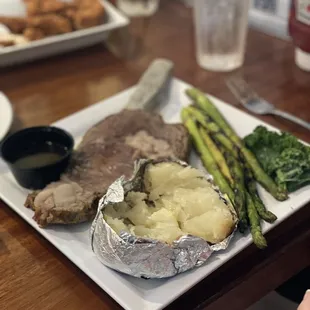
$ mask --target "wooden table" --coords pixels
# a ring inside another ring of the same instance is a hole
[[[144,35],[144,44],[141,51],[135,58],[126,61],[116,58],[102,45],[77,52],[9,69],[1,69],[0,78],[0,87],[12,101],[16,117],[14,128],[44,124],[48,124],[112,95],[136,83],[141,74],[155,57],[165,57],[175,61],[175,76],[197,86],[227,102],[237,103],[226,87],[224,80],[227,74],[213,73],[202,70],[196,63],[194,53],[194,44],[191,11],[175,1],[163,1],[162,6],[159,11],[151,20],[147,31]],[[121,309],[112,299],[7,206],[0,201],[0,309],[18,310],[38,309],[42,310]],[[167,309],[226,309],[228,304],[230,310],[244,309],[309,264],[310,258],[310,209],[308,205],[267,234],[269,246],[265,251],[259,251],[253,246],[249,247],[186,294],[170,305]],[[254,31],[249,32],[245,64],[240,71],[259,93],[278,108],[310,121],[310,74],[301,71],[295,66],[293,58],[293,48],[291,44]],[[283,120],[269,116],[260,118],[284,130],[288,130],[300,138],[310,142],[309,132]]]

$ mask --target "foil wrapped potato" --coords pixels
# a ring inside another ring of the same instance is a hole
[[[112,184],[104,197],[100,201],[97,215],[92,225],[91,234],[91,241],[93,250],[102,263],[114,269],[137,277],[154,278],[160,278],[172,276],[203,264],[214,250],[225,249],[236,227],[237,218],[234,209],[218,190],[202,172],[180,161],[163,161],[141,160],[136,165],[135,173],[129,181],[120,178]]]

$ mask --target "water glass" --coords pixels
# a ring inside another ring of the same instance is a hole
[[[243,64],[246,39],[248,24],[248,20],[249,0],[194,0],[194,14],[196,37],[196,56],[198,64],[205,69],[215,71],[230,71],[239,67]]]

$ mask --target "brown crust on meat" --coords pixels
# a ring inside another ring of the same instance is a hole
[[[64,209],[60,209],[56,208],[49,211],[48,216],[44,216],[41,209],[37,209],[34,214],[33,219],[38,223],[40,227],[44,228],[50,224],[73,224],[87,222],[93,220],[96,214],[98,206],[99,199],[101,198],[101,194],[94,192],[92,202],[88,205],[85,204],[83,208],[83,212],[71,212]]]
[[[33,192],[27,195],[26,201],[25,201],[24,205],[25,207],[30,209],[35,210],[34,202],[36,195],[37,197],[38,191],[34,191],[36,192]]]

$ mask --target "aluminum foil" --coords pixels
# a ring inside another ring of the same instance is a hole
[[[132,191],[142,191],[143,183],[143,177],[146,166],[156,162],[151,160],[138,160],[135,165],[135,169],[131,179],[126,181],[124,177],[119,178],[109,187],[107,193],[100,199],[97,214],[91,226],[90,234],[92,250],[103,264],[113,269],[135,277],[146,278],[164,278],[173,276],[204,264],[213,252],[226,249],[237,227],[237,216],[235,210],[227,200],[220,192],[218,188],[212,185],[214,190],[218,192],[221,199],[226,203],[234,217],[235,223],[235,228],[231,235],[221,242],[217,244],[210,244],[201,238],[189,235],[184,236],[177,240],[170,245],[157,240],[138,237],[129,233],[124,232],[119,235],[106,223],[103,216],[104,208],[110,204],[122,202],[127,192]],[[177,160],[172,160],[184,166],[188,164]],[[206,179],[212,183],[212,177],[206,174]]]

